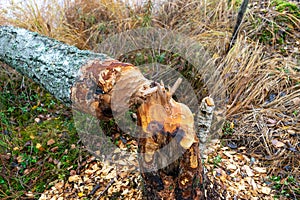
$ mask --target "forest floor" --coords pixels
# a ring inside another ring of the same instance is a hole
[[[98,44],[107,38],[109,34],[121,32],[142,27],[166,28],[182,34],[199,42],[211,54],[217,69],[222,69],[222,82],[216,82],[216,88],[222,84],[226,89],[226,103],[219,109],[224,113],[225,119],[223,127],[209,141],[202,160],[206,170],[206,189],[210,192],[214,192],[216,197],[223,196],[227,199],[300,199],[300,51],[300,4],[296,1],[273,0],[265,2],[253,1],[249,6],[235,46],[227,54],[226,51],[241,1],[213,0],[205,4],[191,0],[169,4],[154,13],[150,4],[132,9],[120,4],[107,1],[80,1],[67,4],[63,8],[53,0],[51,6],[40,8],[31,1],[20,5],[13,4],[0,9],[0,13],[11,13],[7,16],[0,14],[0,25],[9,24],[28,29],[84,49],[98,50]],[[135,158],[130,158],[131,164],[126,165],[103,162],[87,151],[86,147],[80,141],[72,116],[72,111],[56,100],[42,88],[14,71],[4,64],[0,64],[0,199],[141,199],[142,181],[138,170],[138,164]],[[199,76],[191,74],[190,66],[183,57],[158,50],[150,51],[146,49],[127,53],[115,58],[140,66],[155,61],[172,67],[183,74],[189,80],[197,92],[203,95],[214,95],[220,91],[216,89],[213,94],[208,93],[198,84]],[[111,141],[122,150],[137,152],[137,142],[113,128],[114,122],[108,122],[105,126],[110,132]]]

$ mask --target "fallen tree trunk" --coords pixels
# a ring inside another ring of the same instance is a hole
[[[142,127],[138,141],[141,157],[139,161],[141,173],[145,184],[146,199],[200,199],[204,197],[201,188],[203,179],[199,148],[199,142],[194,129],[194,118],[188,107],[173,100],[172,95],[179,83],[175,84],[173,88],[166,90],[163,83],[156,83],[145,78],[141,73],[138,68],[130,64],[117,61],[105,55],[81,50],[29,31],[13,27],[3,26],[0,30],[0,60],[41,85],[58,99],[78,110],[95,116],[99,119],[111,119],[117,114],[132,106],[137,106],[138,123]],[[177,158],[172,160],[167,158]]]
[[[37,33],[30,32],[24,29],[19,29],[12,27],[1,27],[0,38],[0,60],[12,67],[22,74],[30,78],[34,81],[41,85],[58,99],[69,105],[71,104],[70,89],[74,84],[80,75],[79,69],[83,66],[90,60],[98,59],[104,62],[110,58],[103,54],[99,54],[88,51],[84,51],[80,50],[75,47],[64,44],[52,39],[38,35]]]

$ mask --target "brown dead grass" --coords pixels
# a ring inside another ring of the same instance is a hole
[[[226,88],[226,95],[228,99],[226,110],[227,120],[237,121],[234,134],[227,138],[249,148],[249,153],[261,160],[262,165],[268,166],[271,174],[299,174],[299,153],[300,111],[299,102],[300,94],[299,53],[289,49],[283,53],[278,50],[280,45],[276,45],[275,39],[279,36],[275,34],[271,45],[263,44],[258,41],[263,32],[267,29],[272,32],[274,27],[268,25],[270,21],[276,23],[281,31],[286,24],[282,22],[278,23],[278,17],[284,14],[273,10],[270,4],[263,8],[254,3],[247,12],[237,43],[226,56],[224,52],[228,44],[238,8],[237,1],[233,1],[228,5],[227,0],[213,1],[196,1],[192,0],[167,3],[152,15],[151,7],[128,8],[122,3],[107,0],[95,1],[80,0],[73,4],[69,1],[63,6],[56,5],[54,0],[49,0],[50,5],[39,8],[33,0],[23,6],[13,4],[5,8],[0,8],[4,13],[11,11],[11,17],[0,15],[0,24],[10,24],[28,29],[84,49],[93,49],[110,34],[150,25],[156,27],[171,29],[187,34],[201,43],[212,53],[215,63],[222,72],[222,88]],[[284,16],[290,19],[289,26],[294,29],[287,33],[287,41],[286,46],[290,47],[299,42],[299,29],[300,19],[288,13]],[[280,148],[273,145],[275,139],[284,143],[286,147]],[[290,171],[282,170],[286,166],[292,166]],[[261,9],[271,9],[266,13]],[[262,19],[262,23],[256,23]]]
[[[229,99],[227,107],[227,118],[233,121],[237,121],[237,129],[231,139],[242,145],[249,147],[249,153],[260,154],[263,163],[267,164],[271,172],[285,174],[299,174],[299,159],[296,159],[299,153],[294,151],[299,143],[299,131],[300,123],[299,119],[300,89],[299,80],[300,82],[299,65],[290,58],[285,58],[279,54],[268,55],[263,47],[257,44],[250,45],[241,40],[237,42],[244,45],[235,46],[224,60],[225,63],[223,72],[224,82],[228,89],[227,91]],[[286,144],[285,148],[279,148],[274,145],[276,139]],[[283,171],[285,166],[291,166],[291,172]]]

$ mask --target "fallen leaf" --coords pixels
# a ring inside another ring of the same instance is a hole
[[[128,176],[128,173],[126,172],[122,172],[118,175],[122,178],[124,178]]]
[[[272,141],[273,146],[277,147],[275,148],[280,148],[286,145],[282,142],[275,139],[273,140]]]
[[[19,149],[19,147],[14,147],[13,149],[14,151],[18,151]]]
[[[55,140],[53,139],[51,139],[47,141],[47,145],[50,146],[55,143]]]
[[[76,175],[76,171],[75,170],[71,170],[70,173],[71,176]]]
[[[225,151],[230,148],[228,147],[222,147],[221,150]]]
[[[40,123],[41,121],[41,119],[40,118],[36,118],[33,120],[37,123]]]
[[[27,169],[24,170],[24,175],[28,175],[29,174],[31,170]]]
[[[56,166],[59,162],[57,159],[54,159],[53,162]]]
[[[225,151],[222,153],[229,158],[230,158],[234,157],[229,153]]]
[[[18,156],[17,159],[18,163],[20,163],[24,160],[22,156]]]
[[[230,129],[234,129],[234,123],[232,121],[230,124]]]
[[[45,150],[44,149],[40,143],[37,143],[36,146],[37,149],[41,151]]]
[[[97,159],[95,158],[97,157],[92,156],[88,158],[87,163],[89,163]]]
[[[224,183],[226,183],[228,179],[226,175],[223,175],[218,178]]]
[[[82,197],[84,194],[81,192],[79,192],[78,195],[78,197]]]
[[[113,171],[105,176],[101,177],[104,179],[111,179],[116,177],[117,175],[117,173],[114,169]]]
[[[257,186],[254,180],[252,180],[254,179],[250,177],[246,177],[245,180],[249,183],[247,184],[251,185],[253,190],[257,190]]]
[[[235,172],[229,175],[232,177],[236,177],[239,172],[240,172],[238,168],[237,170],[233,171]]]
[[[238,190],[246,190],[246,188],[245,184],[238,184]]]
[[[234,156],[234,160],[237,161],[243,161],[244,159],[243,155],[239,154],[235,155]]]
[[[129,190],[126,188],[122,193],[122,195],[127,195],[125,194],[129,193]]]
[[[24,145],[24,147],[31,146],[32,145],[32,141],[31,140],[27,141]]]
[[[128,162],[127,162],[123,160],[120,160],[116,162],[120,165],[124,165],[124,166],[128,165]]]
[[[55,140],[53,139],[51,139],[47,141],[47,145],[50,146],[55,143]]]
[[[282,130],[286,130],[290,129],[290,126],[282,126],[281,128]]]
[[[248,162],[250,162],[251,159],[247,156],[245,155],[243,155],[244,159]]]
[[[85,174],[90,175],[91,175],[97,170],[93,170],[87,169],[86,171],[85,169]]]
[[[50,149],[52,150],[49,151],[53,152],[56,152],[59,148],[60,147],[56,146]]]

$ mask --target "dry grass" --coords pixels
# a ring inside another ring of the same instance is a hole
[[[226,88],[227,107],[225,107],[227,120],[236,121],[234,134],[225,138],[235,141],[239,144],[249,147],[249,153],[261,161],[263,166],[268,166],[271,174],[293,174],[299,180],[299,162],[300,102],[300,83],[299,54],[300,35],[299,31],[300,17],[288,10],[281,11],[274,4],[252,4],[247,12],[237,43],[226,56],[225,51],[228,44],[238,8],[238,1],[233,0],[229,5],[227,0],[209,1],[179,0],[164,4],[160,10],[152,11],[151,4],[135,8],[129,8],[123,3],[106,0],[96,1],[79,0],[74,3],[68,1],[62,6],[55,4],[55,0],[48,0],[44,7],[39,7],[31,0],[28,4],[17,5],[13,4],[6,8],[0,8],[1,12],[11,12],[11,17],[0,15],[0,24],[10,24],[32,30],[83,49],[93,49],[110,34],[121,32],[143,26],[150,26],[171,29],[188,35],[199,42],[211,52],[215,63],[221,71],[222,83],[222,88]],[[284,148],[278,148],[273,144],[276,139],[286,144]],[[292,170],[284,170],[286,166],[290,166]]]
[[[5,25],[7,24],[11,24],[15,26],[25,28],[29,30],[35,31],[47,36],[52,37],[58,38],[59,31],[63,24],[63,20],[61,16],[63,16],[63,10],[58,3],[54,1],[52,2],[45,0],[43,2],[41,5],[37,4],[35,0],[24,1],[16,3],[12,0],[6,6],[1,8],[2,12],[8,15],[2,16],[4,20],[1,20],[1,24]]]
[[[82,49],[91,49],[91,46],[87,44],[99,42],[98,38],[103,34],[107,35],[107,34],[123,30],[122,28],[128,29],[133,28],[135,24],[131,18],[129,17],[131,9],[126,7],[124,3],[120,3],[107,0],[98,1],[94,0],[90,1],[80,0],[74,2],[70,0],[65,1],[63,5],[54,0],[44,0],[43,3],[36,3],[39,1],[31,0],[16,4],[11,0],[8,6],[0,7],[0,11],[7,15],[1,15],[0,20],[0,25],[5,25],[9,24],[27,29],[56,39],[71,45],[75,45]]]
[[[225,66],[223,72],[224,82],[226,86],[228,95],[227,118],[233,121],[238,121],[236,124],[238,128],[235,133],[231,138],[241,145],[245,145],[249,147],[249,153],[260,154],[262,159],[265,164],[270,165],[269,169],[276,173],[299,174],[299,159],[296,159],[298,153],[294,151],[299,143],[299,131],[300,123],[299,119],[300,101],[300,82],[299,65],[290,58],[284,58],[281,54],[266,55],[265,47],[255,44],[251,45],[245,41],[240,41],[224,60],[223,66]],[[286,148],[280,149],[273,145],[275,139],[286,143]],[[281,171],[287,166],[291,166],[291,172]]]

